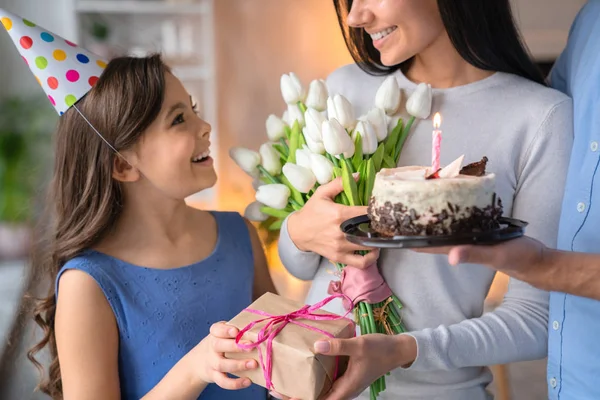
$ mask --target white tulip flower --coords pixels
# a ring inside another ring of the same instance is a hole
[[[333,97],[328,98],[327,103],[327,111],[329,120],[334,119],[339,121],[342,126],[346,129],[353,129],[356,124],[356,121],[353,108],[350,102],[343,96],[338,94]]]
[[[354,143],[340,122],[335,119],[331,119],[324,122],[322,128],[323,138],[323,142],[325,149],[330,155],[338,157],[342,154],[347,158],[351,157],[354,153],[355,149]]]
[[[291,194],[290,189],[286,185],[282,184],[267,184],[259,187],[256,193],[255,197],[257,201],[269,207],[276,209],[285,209],[288,203],[289,198]]]
[[[271,143],[265,143],[260,146],[259,151],[262,160],[261,164],[266,171],[270,174],[275,176],[281,173],[281,169],[282,167],[279,154],[272,146]]]
[[[426,119],[430,116],[431,112],[432,104],[432,90],[431,85],[424,83],[420,83],[415,90],[408,99],[406,105],[407,112],[412,116],[422,119]]]
[[[259,154],[255,151],[241,147],[234,147],[229,150],[230,156],[236,163],[241,169],[251,176],[256,176],[258,173],[258,166],[261,162],[261,158]]]
[[[305,100],[306,96],[306,91],[301,82],[295,73],[291,72],[288,74],[284,74],[281,76],[280,85],[282,95],[285,102],[290,105],[294,105],[300,102]]]
[[[296,164],[290,163],[286,163],[282,169],[284,175],[295,189],[302,193],[307,193],[314,187],[316,182],[316,178],[311,169],[306,168]]]
[[[313,80],[309,86],[308,94],[306,100],[306,105],[307,107],[316,109],[318,111],[323,111],[327,108],[327,104],[328,92],[326,84],[324,80]]]
[[[397,112],[400,105],[401,97],[401,92],[396,79],[393,75],[389,75],[384,81],[378,89],[376,93],[375,102],[376,107],[381,108],[388,115],[393,115]]]
[[[257,201],[256,201],[249,204],[246,208],[244,212],[244,217],[251,221],[260,222],[267,220],[269,216],[265,214],[261,211],[261,207],[263,207],[263,204]]]

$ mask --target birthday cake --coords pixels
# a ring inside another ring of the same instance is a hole
[[[368,209],[372,229],[385,237],[420,235],[450,235],[462,233],[489,231],[499,228],[498,221],[502,214],[502,205],[495,192],[495,175],[484,171],[488,160],[485,156],[481,161],[462,167],[463,156],[435,173],[430,167],[412,166],[381,170],[376,176],[373,190]]]

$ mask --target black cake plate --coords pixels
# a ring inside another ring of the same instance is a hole
[[[369,247],[380,248],[421,248],[475,244],[484,244],[488,245],[518,238],[524,235],[525,229],[528,223],[520,220],[503,217],[499,219],[500,227],[495,230],[484,232],[478,232],[439,236],[406,236],[384,237],[381,236],[370,228],[370,220],[368,215],[361,215],[345,221],[341,224],[341,228],[346,236],[347,240],[353,243]]]

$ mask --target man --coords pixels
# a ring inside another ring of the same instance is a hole
[[[572,254],[548,250],[532,239],[525,238],[490,248],[460,247],[450,251],[451,262],[481,262],[501,269],[518,278],[552,291],[550,299],[548,373],[548,395],[551,400],[600,399],[600,385],[596,382],[600,374],[600,301],[593,299],[600,299],[600,255]],[[551,85],[574,98],[575,138],[565,194],[558,241],[559,250],[584,253],[600,252],[600,175],[599,168],[600,150],[600,0],[589,0],[580,12],[571,30],[567,47],[557,62],[551,74]],[[383,335],[369,335],[347,340],[326,340],[315,343],[316,352],[332,355],[350,355],[350,363],[346,374],[338,380],[326,400],[350,399],[362,392],[371,382],[388,371],[397,368],[403,357],[397,350],[396,337]]]

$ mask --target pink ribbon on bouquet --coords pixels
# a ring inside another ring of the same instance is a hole
[[[361,269],[349,266],[345,267],[342,271],[342,276],[340,281],[331,281],[328,288],[328,293],[332,295],[335,294],[340,294],[344,295],[343,303],[346,310],[351,311],[355,304],[363,301],[372,304],[383,302],[393,294],[391,290],[381,275],[375,263],[364,269]],[[351,298],[351,301],[346,300]]]
[[[246,308],[244,311],[267,317],[259,320],[254,321],[249,324],[239,332],[235,340],[238,347],[247,350],[257,349],[260,362],[268,390],[273,390],[272,377],[272,350],[274,338],[284,329],[287,324],[291,323],[312,331],[320,333],[330,338],[335,338],[332,334],[321,329],[306,324],[297,320],[303,319],[317,321],[328,321],[346,319],[349,311],[343,316],[331,314],[318,314],[313,312],[320,309],[333,300],[341,297],[345,301],[352,303],[352,300],[343,294],[335,294],[311,306],[306,305],[300,309],[285,315],[272,315],[263,311]],[[266,321],[270,321],[258,332],[258,337],[256,342],[249,344],[240,344],[243,335],[256,325]],[[336,357],[336,361],[333,380],[337,378],[339,363],[338,357]],[[266,341],[266,353],[264,357],[259,346]]]

